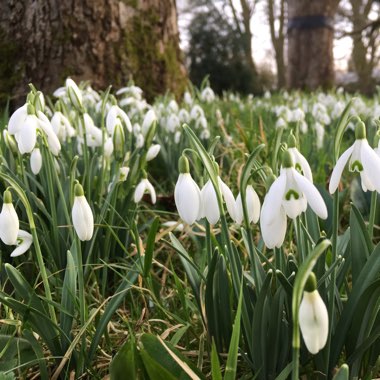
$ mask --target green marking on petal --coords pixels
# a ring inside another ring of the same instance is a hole
[[[292,195],[294,199],[297,200],[298,200],[300,196],[299,195],[295,190],[291,189],[286,193],[285,198],[287,201],[291,200]]]
[[[350,170],[351,172],[355,172],[355,171],[359,172],[363,171],[363,166],[361,162],[357,160],[355,160],[350,166]]]

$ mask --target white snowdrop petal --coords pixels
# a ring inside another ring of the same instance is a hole
[[[140,202],[145,192],[146,188],[146,183],[144,179],[136,186],[136,187],[134,195],[134,202],[136,203]]]
[[[92,238],[94,226],[94,221],[92,211],[84,195],[80,196],[76,196],[74,200],[72,211],[72,217],[74,228],[80,240],[85,241],[89,240]]]
[[[210,224],[215,224],[219,221],[220,215],[220,211],[218,205],[216,193],[212,183],[210,179],[209,179],[202,190],[201,194],[202,198],[202,210],[205,216]]]
[[[235,199],[232,192],[228,186],[222,181],[220,177],[218,177],[218,179],[222,195],[226,204],[227,210],[233,220],[235,220]]]
[[[153,204],[157,203],[156,202],[156,194],[155,190],[153,186],[149,181],[149,180],[146,179],[147,183],[146,181],[146,188],[150,194],[151,198],[152,205]]]
[[[42,165],[42,156],[40,150],[41,149],[35,148],[31,154],[30,159],[30,163],[31,169],[34,175],[36,175],[40,172]]]
[[[28,116],[27,111],[27,104],[26,104],[16,110],[11,116],[8,122],[8,131],[10,134],[14,134],[20,131],[21,128],[27,116]]]
[[[146,158],[147,161],[149,161],[153,160],[158,154],[160,152],[161,146],[159,144],[155,144],[149,147]]]
[[[261,216],[260,223],[262,237],[266,246],[270,249],[275,247],[279,247],[282,245],[285,238],[287,223],[286,215],[282,207],[281,207],[274,216],[272,223],[265,223]],[[271,206],[267,202],[264,207],[263,203],[262,214],[266,212],[266,208]]]
[[[312,172],[309,164],[305,157],[299,152],[297,148],[291,148],[287,150],[292,153],[294,157],[294,161],[300,165],[303,172],[303,175],[311,182],[313,182]]]
[[[308,203],[315,213],[322,219],[326,219],[328,215],[326,205],[322,197],[316,187],[306,178],[300,174],[294,169],[294,177],[299,187],[304,194],[306,198]]]
[[[17,245],[16,249],[13,250],[10,256],[12,257],[16,257],[21,255],[25,253],[30,247],[33,241],[32,235],[26,231],[23,230],[19,230],[18,236]]]
[[[362,143],[361,150],[361,160],[363,167],[364,172],[367,177],[377,191],[380,192],[380,159],[374,151],[369,145],[367,141],[364,142],[366,143]]]
[[[261,219],[263,219],[264,224],[271,224],[277,216],[282,203],[283,198],[286,186],[286,174],[284,170],[278,178],[274,181],[267,194],[263,202],[271,206],[269,207],[265,207],[265,213],[264,210],[264,204],[263,209],[261,213]]]
[[[329,186],[329,190],[330,194],[334,194],[337,189],[344,169],[354,149],[354,145],[353,145],[344,152],[339,158],[333,170],[330,180]]]
[[[198,186],[192,178],[189,173],[180,174],[175,188],[175,201],[179,215],[187,224],[193,224],[197,218],[199,214],[201,199],[200,190]]]
[[[249,218],[249,222],[257,223],[259,219],[260,215],[260,210],[261,206],[260,204],[260,200],[256,192],[251,185],[248,185],[246,191],[246,201]]]
[[[16,212],[12,203],[3,203],[2,210],[0,214],[0,238],[3,242],[3,243],[8,245],[12,245],[16,244],[17,240],[17,236],[19,231],[19,220]]]
[[[30,153],[34,148],[36,144],[37,139],[37,135],[36,131],[37,127],[37,120],[35,116],[28,116],[19,132],[17,133],[18,141],[18,147],[21,154]]]

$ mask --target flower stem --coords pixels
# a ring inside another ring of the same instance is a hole
[[[373,231],[376,214],[377,208],[377,191],[373,191],[371,197],[371,204],[369,220],[368,228],[368,232],[371,240],[373,239]]]

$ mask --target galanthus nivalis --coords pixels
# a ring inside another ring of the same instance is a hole
[[[35,148],[32,152],[30,158],[30,163],[31,169],[34,175],[37,175],[40,171],[42,167],[42,157],[41,152],[39,148]]]
[[[283,154],[283,164],[280,172],[280,176],[274,181],[265,198],[262,208],[260,221],[262,237],[265,243],[268,248],[281,247],[285,237],[287,220],[286,215],[294,219],[306,210],[308,204],[317,215],[322,219],[327,219],[327,209],[322,197],[314,185],[294,168],[293,158],[289,152],[285,151]]]
[[[260,207],[261,207],[259,198],[257,194],[251,185],[248,185],[246,189],[246,207],[248,215],[249,222],[257,223],[259,219],[260,213]],[[244,216],[243,207],[243,203],[241,197],[240,191],[236,199],[235,214],[235,221],[237,224],[241,224],[243,220]]]
[[[189,169],[189,164],[188,160],[185,156],[181,156],[179,160],[179,171],[180,173],[175,187],[174,196],[177,209],[180,216],[182,220],[191,225],[197,220],[200,212],[201,202],[201,193],[199,188],[195,181],[192,178]]]
[[[32,235],[26,231],[20,229],[17,235],[17,239],[16,243],[17,247],[13,250],[10,256],[12,257],[16,257],[21,255],[25,253],[30,247],[33,241]]]
[[[329,326],[328,314],[326,306],[321,297],[317,289],[317,284],[315,275],[311,272],[306,284],[299,310],[299,324],[304,341],[307,348],[310,353],[315,354],[319,352],[326,344],[328,335]]]
[[[107,114],[106,121],[106,127],[109,134],[113,136],[114,130],[116,125],[120,123],[125,126],[128,131],[132,133],[132,125],[130,120],[128,116],[119,106],[115,105],[111,106]]]
[[[92,211],[84,194],[83,188],[80,184],[76,184],[74,188],[74,194],[75,194],[73,207],[72,210],[72,217],[74,228],[80,240],[87,241],[91,239],[93,235],[94,227],[94,220]]]
[[[330,180],[329,191],[332,195],[337,190],[344,167],[349,161],[349,170],[353,172],[356,171],[360,173],[362,188],[364,192],[368,190],[373,191],[375,190],[380,193],[380,159],[374,150],[370,147],[366,138],[366,132],[364,123],[360,121],[355,128],[355,134],[356,140],[353,145],[342,154],[338,160],[334,168]]]
[[[0,214],[0,238],[5,244],[10,245],[15,245],[17,241],[17,237],[19,230],[19,220],[16,212],[13,205],[12,200],[12,196],[10,190],[5,190],[3,197],[3,202],[2,210]]]
[[[154,188],[147,178],[146,173],[144,173],[144,177],[136,187],[134,195],[134,201],[135,203],[139,203],[142,199],[144,194],[147,192],[150,194],[152,204],[156,204],[156,193]]]
[[[299,171],[311,182],[313,182],[312,172],[309,164],[306,159],[298,150],[296,146],[296,139],[295,137],[291,132],[288,138],[288,151],[292,156],[295,166],[295,168]]]

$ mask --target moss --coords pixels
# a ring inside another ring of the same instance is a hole
[[[120,50],[120,45],[115,46],[115,53],[121,63],[117,78],[114,78],[116,83],[124,85],[128,79],[133,79],[135,83],[143,89],[148,100],[152,100],[156,95],[161,94],[168,90],[172,90],[175,94],[179,95],[184,91],[186,84],[186,78],[181,69],[179,58],[179,51],[174,42],[170,42],[164,48],[164,52],[160,52],[159,48],[160,40],[159,25],[161,21],[158,13],[152,10],[138,14],[132,18],[129,29],[125,32],[123,40],[125,49]]]
[[[19,82],[22,77],[23,70],[24,66],[18,56],[20,49],[18,44],[11,40],[7,34],[4,30],[0,28],[0,55],[2,58],[0,61],[0,105],[2,106],[6,104],[12,93],[14,88]]]

